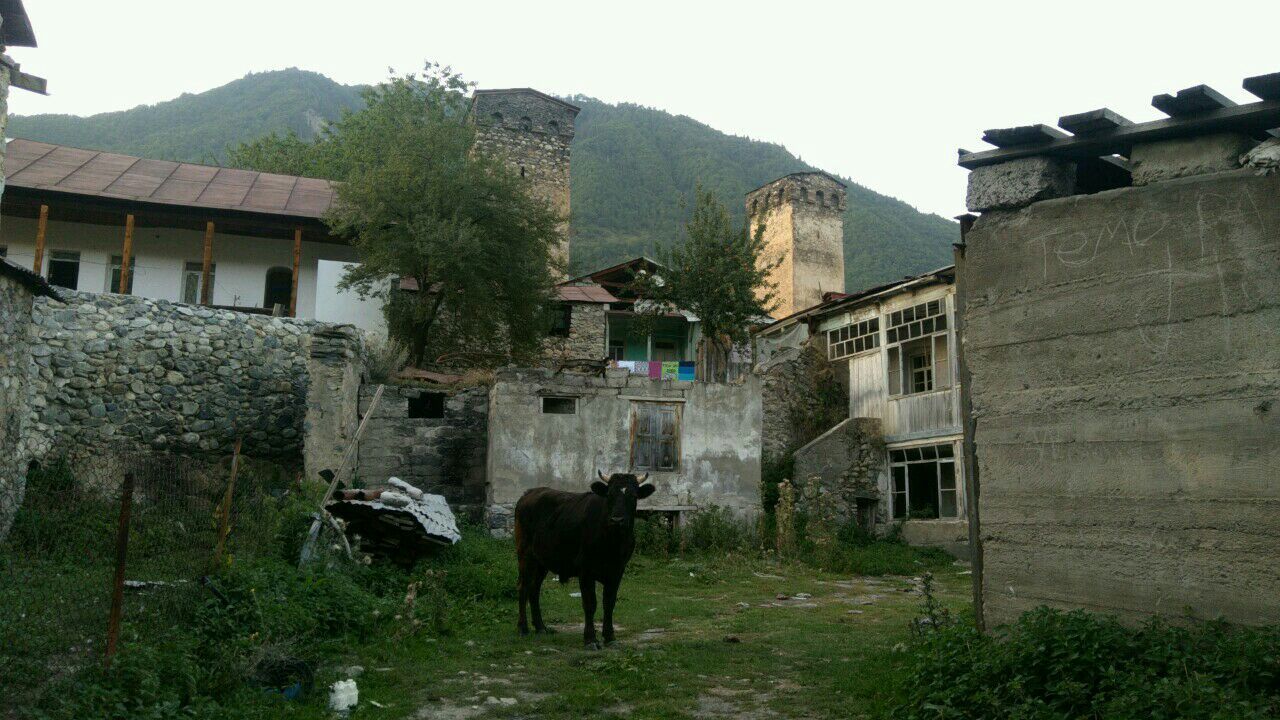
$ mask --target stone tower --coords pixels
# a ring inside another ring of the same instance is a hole
[[[786,175],[748,193],[745,201],[752,234],[764,223],[765,258],[782,261],[770,275],[777,297],[772,317],[782,318],[820,303],[825,292],[844,292],[843,213],[845,206],[845,185],[826,173],[809,172]]]
[[[567,266],[569,253],[570,171],[570,147],[574,134],[574,120],[581,108],[530,88],[475,90],[470,116],[477,128],[477,147],[503,154],[516,171],[533,185],[534,194],[548,201],[554,210],[567,219],[561,229],[561,240],[555,256]]]

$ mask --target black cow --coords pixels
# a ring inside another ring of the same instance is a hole
[[[593,621],[596,607],[595,582],[603,584],[603,637],[606,644],[614,641],[613,612],[621,579],[634,549],[634,520],[638,501],[652,494],[656,487],[645,483],[648,477],[616,473],[607,478],[597,470],[600,479],[591,483],[591,492],[573,493],[541,487],[523,493],[515,508],[515,539],[519,565],[519,632],[524,636],[529,632],[525,608],[527,602],[531,606],[533,625],[536,632],[549,632],[543,621],[540,606],[540,591],[547,572],[556,573],[562,583],[573,577],[579,577],[584,615],[584,643],[588,649],[599,649]]]

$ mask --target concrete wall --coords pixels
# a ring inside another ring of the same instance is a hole
[[[606,377],[558,375],[542,370],[500,370],[490,396],[488,469],[490,523],[497,531],[509,528],[511,507],[528,488],[547,486],[586,492],[598,469],[605,473],[629,471],[633,404],[639,400],[673,401],[681,407],[680,460],[677,472],[653,472],[650,476],[658,491],[641,505],[652,507],[721,505],[747,514],[758,510],[760,501],[761,393],[759,380],[751,376],[742,385],[653,380],[628,375],[625,370],[608,370]],[[577,398],[576,414],[542,414],[540,400],[546,395]]]
[[[394,475],[424,491],[443,495],[455,512],[464,512],[476,519],[482,516],[486,498],[485,479],[488,432],[489,393],[487,386],[458,389],[388,385],[370,419],[365,435],[359,444],[357,474],[365,482],[382,482]],[[443,415],[437,418],[413,418],[409,410],[410,401],[425,394],[441,395]],[[377,385],[367,384],[360,391],[360,413],[366,413]]]
[[[214,239],[214,258],[213,305],[263,307],[267,271],[273,267],[292,268],[292,241],[217,234]],[[188,262],[201,262],[203,255],[203,232],[186,229],[139,227],[134,234],[133,295],[157,300],[180,301],[184,265]],[[49,221],[42,274],[46,276],[52,253],[62,250],[81,252],[78,290],[90,292],[114,292],[119,288],[108,288],[111,256],[122,254],[124,227],[69,222]],[[298,318],[316,319],[317,266],[320,259],[352,262],[357,259],[354,248],[346,245],[303,242],[298,293]],[[7,247],[7,258],[23,267],[32,268],[37,221],[29,218],[6,216],[0,226],[0,247]]]
[[[30,320],[33,297],[29,289],[0,273],[0,541],[6,536],[16,508],[20,506],[23,495],[28,454],[26,439],[28,416],[28,367],[30,360],[27,332]]]
[[[1021,209],[986,213],[969,232],[961,279],[968,297],[964,314],[981,491],[981,533],[985,543],[984,595],[989,622],[1001,623],[1038,604],[1079,607],[1136,617],[1150,613],[1217,615],[1248,623],[1280,622],[1280,575],[1274,568],[1280,553],[1280,209],[1280,176],[1258,177],[1248,170],[1189,177],[1089,195],[1039,201]]]

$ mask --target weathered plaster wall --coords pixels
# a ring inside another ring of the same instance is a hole
[[[485,501],[485,471],[488,440],[488,386],[453,390],[387,385],[359,445],[357,475],[366,482],[382,482],[394,475],[424,491],[443,495],[455,512],[463,512],[480,519]],[[414,418],[410,416],[410,400],[425,394],[443,395],[443,418]],[[368,383],[360,391],[360,413],[367,411],[377,386]]]
[[[21,505],[24,489],[28,450],[25,440],[28,410],[27,387],[27,373],[30,359],[27,335],[33,298],[32,294],[26,287],[0,274],[0,540],[6,536],[16,509]]]
[[[32,365],[30,370],[31,432],[41,454],[57,452],[77,457],[132,443],[180,453],[230,453],[238,436],[244,437],[243,453],[250,456],[300,459],[308,384],[308,345],[312,329],[325,326],[305,321],[249,315],[126,296],[66,292],[65,302],[44,298],[35,300],[30,334]]]
[[[1176,179],[1092,195],[1040,201],[1020,210],[985,213],[968,234],[962,280],[969,298],[964,313],[981,490],[981,533],[986,546],[983,590],[989,620],[999,624],[1038,604],[1095,609],[1135,617],[1150,613],[1216,615],[1251,623],[1280,622],[1280,575],[1274,568],[1280,553],[1280,225],[1280,176],[1257,177],[1249,170]]]
[[[322,469],[337,469],[360,423],[359,404],[365,349],[362,337],[354,327],[347,325],[321,325],[312,332],[307,364],[308,379],[303,439],[303,455],[306,477],[314,480]]]
[[[608,306],[600,303],[572,303],[569,333],[567,337],[548,337],[545,343],[545,354],[549,362],[553,363],[571,359],[602,359],[608,355],[607,340],[608,326],[607,315]]]
[[[544,485],[575,491],[586,491],[597,472],[627,472],[630,467],[632,404],[637,400],[675,401],[681,403],[680,464],[677,472],[654,472],[650,476],[658,491],[642,504],[653,508],[717,504],[748,514],[759,509],[761,421],[761,394],[759,380],[751,377],[741,384],[666,381],[630,376],[624,370],[609,370],[604,378],[551,373],[544,370],[500,370],[491,393],[488,462],[490,526],[497,530],[510,529],[510,510],[525,490]],[[547,395],[577,398],[576,414],[542,414],[540,398]]]

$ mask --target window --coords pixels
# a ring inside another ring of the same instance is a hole
[[[504,120],[503,115],[499,112],[493,112],[490,117],[493,124],[499,126],[503,124]]]
[[[816,203],[820,206],[825,206],[826,204],[824,192],[819,189],[816,193]]]
[[[573,397],[567,397],[547,396],[541,398],[541,410],[542,414],[558,414],[569,415],[576,414],[577,406],[577,398]]]
[[[198,304],[201,300],[201,283],[203,266],[201,262],[186,262],[184,268],[180,301],[189,304]],[[212,298],[215,278],[216,265],[211,264],[209,278],[210,299]]]
[[[50,284],[75,291],[78,287],[78,280],[80,265],[80,253],[75,251],[53,251],[50,256],[47,279]]]
[[[675,471],[679,469],[680,437],[680,410],[677,404],[650,402],[634,402],[632,406],[632,434],[631,463],[633,470],[665,471]]]
[[[550,331],[550,335],[558,337],[569,337],[572,321],[572,306],[567,303],[562,303],[554,309],[553,314],[552,326]]]
[[[949,350],[947,303],[945,298],[915,305],[885,316],[885,344],[887,348],[888,383],[890,395],[903,395],[927,392],[948,387],[952,384]]]
[[[440,419],[444,417],[444,403],[445,397],[444,393],[422,392],[415,397],[408,398],[408,419]]]
[[[880,342],[879,329],[879,318],[870,318],[828,332],[828,358],[833,361],[845,358],[849,356],[879,347]]]
[[[123,256],[119,255],[113,255],[110,259],[107,277],[107,286],[104,292],[111,293],[120,293],[120,283],[122,271]],[[131,258],[130,263],[130,273],[128,282],[123,294],[132,294],[132,288],[134,276],[133,270],[136,268],[136,258]]]
[[[892,479],[892,496],[893,518],[898,519],[938,519],[959,517],[958,489],[953,445],[949,444],[890,450],[890,467]]]
[[[520,177],[525,179],[526,175],[526,168],[524,165],[520,165],[519,168]]]
[[[287,310],[290,305],[290,299],[292,292],[292,269],[284,267],[272,267],[266,272],[266,277],[263,307],[267,309],[272,309],[278,304],[282,306]]]
[[[522,116],[519,120],[519,124],[520,130],[525,131],[532,131],[533,124],[531,119],[527,116]]]
[[[625,354],[625,342],[622,340],[611,340],[609,342],[608,356],[610,360],[619,361],[623,361]]]
[[[553,134],[559,134],[560,130],[559,123],[553,120],[548,122],[548,126],[549,132]]]

